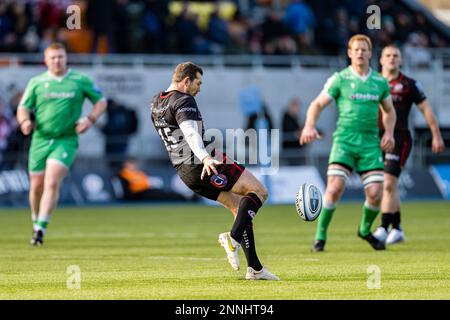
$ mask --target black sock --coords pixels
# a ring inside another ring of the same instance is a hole
[[[261,264],[259,260],[256,252],[254,236],[253,230],[253,226],[252,221],[250,224],[246,226],[241,243],[242,248],[245,254],[247,260],[248,266],[253,268],[254,270],[259,271],[261,270],[263,266]]]
[[[389,226],[393,221],[394,214],[392,213],[383,213],[381,219],[381,227],[382,227],[387,231]]]
[[[231,237],[239,243],[242,241],[244,231],[247,225],[251,224],[253,218],[256,214],[258,210],[262,205],[262,203],[259,199],[257,195],[253,193],[249,193],[241,199],[239,206],[238,212],[233,225],[230,233]]]
[[[401,230],[400,223],[401,218],[400,215],[400,211],[393,213],[393,218],[392,225],[394,229]]]

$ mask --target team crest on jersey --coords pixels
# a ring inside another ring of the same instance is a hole
[[[393,92],[397,93],[401,93],[403,89],[403,84],[399,83],[398,83],[394,85],[392,89],[393,91]]]
[[[219,175],[213,175],[210,179],[211,184],[215,186],[217,188],[223,188],[227,186],[228,181],[225,175],[221,174],[217,174]]]

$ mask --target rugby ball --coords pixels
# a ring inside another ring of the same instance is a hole
[[[320,213],[322,208],[322,195],[319,189],[315,185],[308,183],[303,183],[300,187],[297,193],[295,202],[296,208],[298,214],[303,220],[308,221],[312,221],[316,220]]]

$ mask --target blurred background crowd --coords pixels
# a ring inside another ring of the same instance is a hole
[[[57,41],[66,43],[71,53],[154,53],[197,54],[340,54],[345,49],[348,38],[353,34],[362,32],[371,36],[376,49],[392,41],[411,49],[448,47],[450,43],[448,35],[435,28],[422,12],[411,10],[401,1],[377,0],[252,0],[194,1],[128,0],[75,0],[1,0],[0,5],[0,52],[41,52],[50,42]],[[78,5],[81,10],[81,30],[68,30],[65,23],[69,14],[65,10],[72,4]],[[369,15],[366,11],[371,4],[376,4],[381,10],[382,30],[368,30],[366,23]]]

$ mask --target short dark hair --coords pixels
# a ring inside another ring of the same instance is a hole
[[[174,82],[178,83],[180,82],[188,76],[191,81],[193,80],[197,77],[197,73],[199,73],[203,76],[203,72],[202,68],[195,64],[191,62],[185,62],[178,64],[173,73],[172,80]]]
[[[394,43],[390,43],[386,45],[385,45],[382,50],[381,53],[382,56],[382,52],[383,53],[385,49],[390,48],[392,48],[398,50],[401,54],[401,50],[400,50],[399,46]]]

